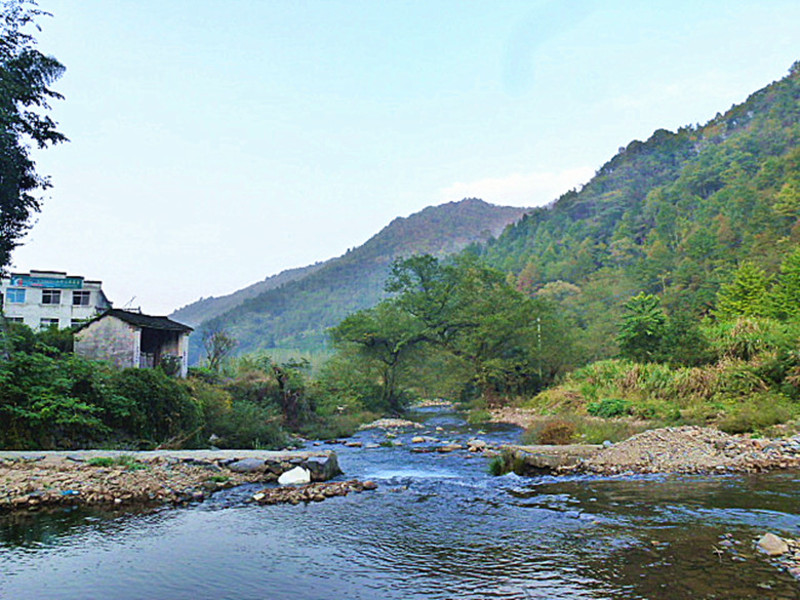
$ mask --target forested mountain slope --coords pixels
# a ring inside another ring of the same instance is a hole
[[[659,294],[667,311],[693,319],[712,310],[719,285],[739,262],[748,260],[774,274],[783,256],[800,241],[800,63],[795,63],[788,76],[751,95],[746,101],[717,116],[702,127],[685,127],[674,133],[659,129],[645,142],[634,141],[603,166],[583,189],[566,193],[550,206],[533,210],[495,240],[469,248],[492,265],[515,274],[518,288],[560,302],[581,330],[586,360],[612,355],[620,305],[638,291]]]
[[[327,330],[353,311],[374,305],[381,296],[390,263],[397,257],[425,253],[442,256],[460,251],[471,243],[487,241],[522,216],[527,209],[495,206],[478,199],[465,200],[427,208],[406,218],[397,218],[363,245],[320,265],[310,273],[249,298],[227,311],[203,322],[193,336],[193,356],[199,357],[199,345],[204,331],[223,330],[236,338],[238,353],[273,348],[316,350],[325,347]]]
[[[182,323],[195,327],[200,323],[232,309],[248,299],[289,282],[307,276],[323,266],[326,262],[319,262],[309,266],[285,270],[275,275],[270,276],[261,281],[225,296],[202,298],[173,312],[170,317]]]

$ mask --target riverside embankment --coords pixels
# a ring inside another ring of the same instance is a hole
[[[608,475],[635,474],[695,473],[700,474],[752,473],[776,470],[800,468],[800,435],[783,439],[753,438],[740,435],[729,435],[716,429],[704,427],[685,426],[654,429],[640,433],[615,444],[593,445],[536,446],[508,445],[503,448],[504,469],[524,475],[591,473]]]
[[[129,452],[98,450],[51,452],[40,451],[0,452],[0,510],[25,509],[54,506],[156,504],[179,504],[202,500],[216,491],[248,483],[270,483],[278,480],[281,475],[297,467],[307,470],[311,481],[318,482],[327,481],[340,474],[336,453],[331,451],[312,451],[204,450]]]

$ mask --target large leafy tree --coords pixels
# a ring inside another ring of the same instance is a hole
[[[36,40],[29,32],[31,28],[38,29],[36,19],[48,13],[39,10],[32,0],[0,0],[0,271],[10,264],[10,255],[28,227],[31,213],[39,211],[41,202],[37,194],[50,186],[49,179],[36,172],[35,165],[30,152],[32,143],[41,148],[66,141],[66,137],[56,129],[57,125],[47,114],[50,100],[63,98],[50,87],[63,73],[64,67],[54,58],[41,53],[36,47]]]
[[[730,282],[721,286],[717,296],[716,314],[721,319],[729,319],[741,316],[750,317],[757,317],[770,316],[772,309],[772,304],[768,292],[770,280],[765,271],[749,261],[744,261],[739,266]]]
[[[653,362],[660,359],[667,330],[667,318],[661,307],[659,298],[651,294],[640,293],[628,300],[624,306],[626,310],[618,338],[621,356],[632,360],[642,362]]]
[[[512,287],[502,272],[488,267],[473,256],[461,256],[451,263],[443,263],[428,254],[398,261],[393,266],[386,290],[397,294],[391,301],[400,309],[413,317],[421,337],[431,346],[455,357],[471,371],[471,382],[486,400],[498,402],[504,397],[538,388],[558,373],[563,357],[559,349],[568,347],[569,336],[556,318],[550,304],[540,299],[532,299]]]
[[[399,413],[403,408],[404,395],[399,388],[399,377],[408,359],[426,339],[420,322],[391,301],[385,301],[372,308],[356,312],[345,319],[336,327],[331,330],[332,339],[340,349],[346,346],[355,347],[359,359],[375,364],[380,375],[380,388],[379,409]]]

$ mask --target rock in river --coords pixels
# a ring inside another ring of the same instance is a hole
[[[770,556],[778,556],[788,552],[789,548],[786,542],[775,534],[770,533],[766,533],[758,540],[757,544],[760,549]]]
[[[285,472],[279,477],[278,482],[281,485],[306,484],[311,482],[311,473],[309,470],[302,467],[297,467]]]
[[[265,460],[254,458],[245,458],[229,464],[228,469],[234,472],[241,473],[251,473],[265,470]]]

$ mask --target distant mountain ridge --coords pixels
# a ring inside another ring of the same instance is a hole
[[[275,275],[269,276],[261,281],[224,296],[203,298],[178,309],[169,316],[182,323],[195,327],[205,321],[234,308],[248,299],[255,297],[264,292],[305,276],[317,270],[325,265],[326,261],[303,267],[284,270]]]
[[[307,267],[284,272],[224,297],[203,299],[180,309],[170,316],[176,320],[197,324],[197,331],[192,337],[192,357],[196,360],[200,355],[201,339],[204,331],[220,329],[227,331],[237,339],[239,353],[278,348],[309,351],[325,348],[327,330],[353,311],[372,306],[380,299],[391,262],[398,257],[421,253],[443,256],[457,252],[476,242],[485,242],[495,237],[529,210],[525,208],[496,206],[474,198],[464,200],[426,208],[405,218],[398,217],[365,243],[339,257]]]

